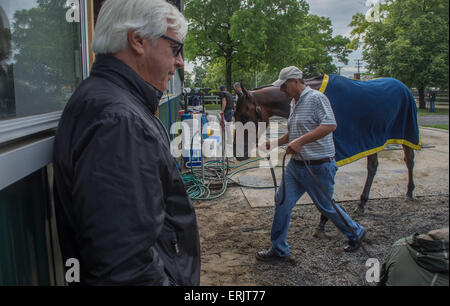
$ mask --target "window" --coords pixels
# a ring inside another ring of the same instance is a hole
[[[64,0],[1,0],[0,5],[0,124],[6,120],[50,113],[62,110],[73,92],[82,79],[82,62],[81,37],[80,22],[68,22],[65,15],[70,8]]]

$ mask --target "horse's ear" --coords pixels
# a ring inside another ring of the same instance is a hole
[[[242,86],[242,91],[245,97],[248,97],[249,95],[247,90],[243,87]]]

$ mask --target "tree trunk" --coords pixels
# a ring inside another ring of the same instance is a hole
[[[425,90],[423,87],[418,89],[419,97],[419,109],[426,109],[425,94]]]
[[[227,89],[231,94],[232,82],[232,50],[226,52],[226,85]]]

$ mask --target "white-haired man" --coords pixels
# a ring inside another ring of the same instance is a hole
[[[103,5],[98,17],[93,42],[93,50],[97,56],[89,78],[83,82],[70,99],[62,115],[56,135],[54,153],[55,201],[60,243],[64,259],[77,258],[80,264],[80,283],[86,285],[199,285],[200,265],[200,250],[198,230],[194,208],[184,189],[183,182],[170,151],[169,140],[165,128],[155,115],[161,97],[176,69],[184,66],[181,51],[188,26],[183,16],[174,6],[163,0],[107,0]]]
[[[313,178],[307,170],[306,165],[310,167],[312,172],[332,199],[334,191],[334,179],[337,169],[336,162],[334,158],[335,150],[332,134],[337,126],[332,108],[328,99],[324,94],[307,86],[303,79],[303,73],[294,65],[281,70],[278,80],[272,84],[277,87],[293,100],[292,110],[288,120],[288,132],[274,143],[266,142],[267,149],[275,145],[289,144],[285,152],[293,155],[285,171],[285,185],[283,181],[279,186],[286,186],[285,199],[281,205],[276,205],[272,224],[271,237],[272,246],[268,249],[257,252],[256,258],[260,260],[275,260],[288,258],[290,250],[287,238],[292,209],[300,198],[306,192],[311,198],[322,215],[333,221],[337,228],[348,237],[349,241],[344,250],[348,252],[356,251],[359,247],[357,238],[363,239],[366,231],[362,226],[355,222],[337,205],[336,206],[345,222],[341,218]],[[282,187],[277,190],[277,201],[281,201]],[[354,231],[358,237],[353,236]],[[353,228],[348,229],[347,225]]]

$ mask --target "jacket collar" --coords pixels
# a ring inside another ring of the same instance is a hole
[[[107,79],[122,88],[129,91],[151,110],[154,115],[156,111],[163,93],[152,86],[143,79],[129,66],[117,58],[111,55],[97,55],[91,71],[91,76],[100,77]]]

